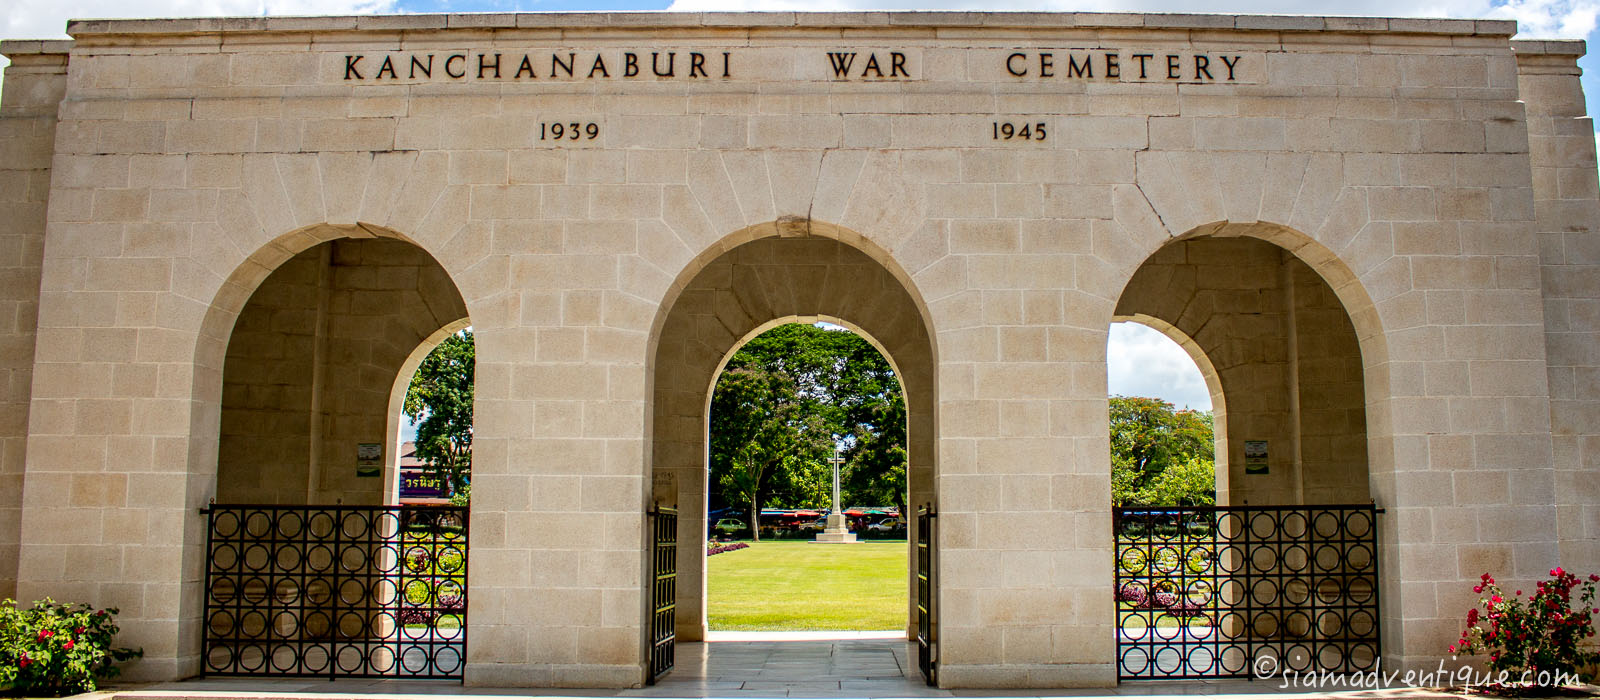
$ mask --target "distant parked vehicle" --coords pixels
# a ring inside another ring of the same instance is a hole
[[[734,518],[721,518],[712,528],[720,533],[731,534],[742,532],[748,529],[745,523],[741,520]]]
[[[897,518],[886,518],[878,522],[869,525],[867,529],[872,532],[885,534],[889,533],[900,532],[905,529],[905,524]]]

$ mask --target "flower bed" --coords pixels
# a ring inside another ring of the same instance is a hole
[[[1153,592],[1142,582],[1132,582],[1124,584],[1117,590],[1115,597],[1117,602],[1132,610],[1149,610],[1166,613],[1181,619],[1189,619],[1192,624],[1210,624],[1210,620],[1203,605],[1191,601],[1175,592],[1168,590],[1161,590],[1163,586],[1170,588],[1172,584],[1166,581],[1156,583],[1157,590]]]
[[[746,543],[740,542],[719,545],[708,548],[707,552],[707,556],[748,548],[750,546]]]

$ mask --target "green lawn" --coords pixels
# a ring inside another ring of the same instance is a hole
[[[908,546],[904,540],[843,544],[818,544],[802,541],[754,541],[749,548],[708,557],[707,608],[710,630],[904,630],[908,616]]]

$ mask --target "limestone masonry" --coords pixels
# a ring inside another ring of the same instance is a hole
[[[1578,80],[1582,41],[1514,41],[1511,21],[1179,15],[980,13],[608,13],[72,21],[69,41],[6,41],[0,149],[0,595],[120,606],[123,643],[145,649],[132,677],[173,680],[203,671],[207,503],[392,504],[401,396],[418,361],[445,336],[470,324],[478,340],[467,685],[629,687],[648,678],[653,505],[679,508],[676,632],[681,641],[703,637],[707,411],[710,387],[727,355],[777,323],[825,319],[862,331],[894,362],[908,396],[910,503],[937,508],[932,604],[939,683],[946,687],[1097,687],[1118,682],[1105,373],[1108,325],[1134,319],[1173,336],[1202,366],[1216,406],[1220,502],[1236,505],[1378,504],[1383,667],[1433,667],[1456,636],[1481,572],[1520,584],[1555,566],[1600,571],[1600,211],[1594,133]],[[381,443],[389,477],[358,476],[356,453]]]

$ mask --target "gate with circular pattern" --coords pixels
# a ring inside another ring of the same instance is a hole
[[[465,663],[467,623],[467,509],[462,507],[214,505],[203,511],[209,522],[205,598],[203,674],[211,676],[392,677],[462,679]]]
[[[1370,505],[1340,506],[1147,507],[1114,509],[1117,658],[1119,679],[1186,678],[1254,678],[1290,673],[1355,673],[1375,670],[1380,657],[1378,593],[1377,516],[1381,511]]]

